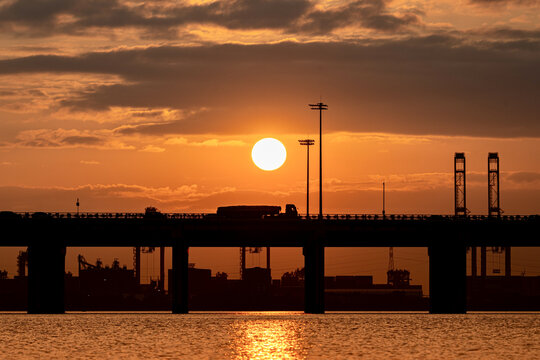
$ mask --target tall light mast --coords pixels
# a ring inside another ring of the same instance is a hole
[[[328,110],[328,105],[321,102],[314,104],[308,104],[312,110],[319,110],[319,123],[320,127],[319,136],[320,134],[319,145],[320,150],[319,163],[319,219],[323,218],[322,195],[322,110]]]
[[[302,140],[298,140],[300,144],[307,147],[307,170],[306,191],[306,214],[308,220],[309,218],[309,147],[315,143],[315,140],[309,139],[300,139]]]

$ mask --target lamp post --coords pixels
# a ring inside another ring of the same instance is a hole
[[[306,213],[308,220],[309,218],[309,147],[315,143],[315,140],[309,139],[302,139],[297,141],[299,141],[300,145],[303,145],[307,147],[307,173],[306,188],[307,186],[306,195]]]
[[[319,145],[320,150],[319,163],[319,219],[323,219],[322,200],[322,110],[328,110],[328,105],[321,102],[314,104],[308,104],[312,110],[319,110],[319,121],[320,129],[319,136],[320,134]]]
[[[382,211],[383,219],[385,219],[386,212],[385,211],[385,183],[383,180],[383,194],[382,194],[383,196],[382,201],[383,199],[382,203],[383,207],[382,205]]]

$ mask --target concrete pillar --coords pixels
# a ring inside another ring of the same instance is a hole
[[[172,253],[173,288],[169,290],[172,291],[172,312],[175,314],[184,314],[188,313],[188,300],[189,296],[188,285],[188,247],[183,244],[178,244],[173,246]]]
[[[481,248],[481,276],[484,280],[486,278],[487,274],[487,261],[486,248],[487,247],[483,246]]]
[[[241,247],[240,249],[241,265],[240,272],[240,276],[241,280],[245,280],[246,261],[246,249],[245,247]]]
[[[160,249],[160,273],[159,278],[158,287],[160,291],[164,292],[165,288],[165,247],[161,246]]]
[[[266,266],[268,273],[271,279],[271,274],[270,257],[270,247],[267,247],[266,250]]]
[[[462,244],[453,243],[449,240],[436,245],[428,247],[429,261],[430,309],[430,313],[466,313],[466,247]]]
[[[504,248],[505,256],[505,276],[507,277],[511,277],[511,247],[506,247]]]
[[[28,246],[28,313],[33,314],[60,314],[65,313],[64,291],[65,283],[65,262],[66,246],[50,244],[47,245],[43,244]]]
[[[324,267],[325,263],[324,254],[325,251],[323,246],[319,244],[309,244],[304,247],[303,251],[305,263],[305,272],[304,277],[305,295],[304,299],[305,305],[305,313],[321,314],[325,312],[324,295]]]
[[[477,275],[477,247],[473,246],[472,248],[471,246],[471,275],[472,277],[476,277]]]
[[[139,285],[141,284],[141,247],[137,246],[136,248],[135,246],[135,268],[136,284]]]

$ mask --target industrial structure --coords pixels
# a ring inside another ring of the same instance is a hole
[[[502,210],[500,206],[500,184],[499,155],[495,152],[489,152],[488,157],[487,171],[488,177],[488,218],[495,219],[500,219],[502,214]],[[454,181],[455,217],[467,217],[469,213],[466,204],[466,165],[465,154],[456,152],[454,159]],[[494,246],[491,249],[493,256],[498,255],[505,254],[505,277],[511,277],[511,246],[502,247]],[[485,279],[487,275],[487,247],[483,245],[480,249],[480,276]],[[477,247],[470,247],[471,253],[471,277],[477,277]],[[500,264],[493,267],[492,272],[496,274],[500,273]]]
[[[454,159],[454,191],[455,197],[455,216],[467,216],[468,212],[466,204],[466,169],[465,154],[456,152]]]

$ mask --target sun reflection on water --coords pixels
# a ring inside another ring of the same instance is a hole
[[[303,322],[293,321],[287,318],[280,319],[279,313],[268,313],[268,318],[254,318],[250,320],[235,321],[229,325],[228,332],[231,338],[229,345],[232,358],[239,359],[291,359],[306,358],[307,354],[307,346],[305,336],[305,328]]]

